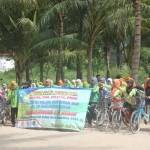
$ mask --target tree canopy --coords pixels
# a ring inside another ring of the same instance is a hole
[[[65,78],[65,67],[76,70],[77,78],[83,78],[83,70],[87,71],[86,79],[90,80],[95,73],[99,74],[100,70],[104,70],[106,78],[112,75],[111,68],[113,66],[119,69],[126,65],[130,69],[129,74],[138,81],[138,72],[141,67],[148,74],[150,73],[149,69],[150,57],[149,51],[150,47],[149,41],[150,27],[150,4],[149,0],[84,0],[7,0],[0,0],[0,51],[3,52],[13,53],[13,58],[15,61],[16,78],[19,84],[23,79],[23,74],[26,74],[26,80],[30,80],[31,71],[33,66],[39,66],[40,76],[41,82],[44,78],[43,73],[46,64],[55,67],[56,77],[56,81]],[[49,70],[51,68],[45,68]]]

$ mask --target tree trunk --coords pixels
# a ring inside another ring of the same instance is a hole
[[[26,81],[29,82],[30,80],[30,74],[29,61],[27,59],[26,63],[26,67],[25,65],[26,69],[25,71],[26,73]]]
[[[107,42],[104,48],[105,53],[105,57],[106,69],[106,77],[109,78],[110,76],[110,44],[111,43]]]
[[[134,42],[134,46],[132,56],[132,65],[131,63],[132,71],[132,76],[136,81],[137,83],[138,81],[138,71],[140,63],[140,57],[141,41],[141,20],[142,22],[141,13],[141,0],[135,0],[134,4],[135,8],[135,33]]]
[[[63,70],[62,65],[63,62],[62,61],[63,45],[61,40],[60,45],[60,50],[58,52],[58,59],[57,63],[56,76],[56,83],[63,78],[62,75]],[[64,34],[64,14],[63,13],[59,13],[60,27],[60,37],[62,38]]]
[[[89,83],[91,79],[91,78],[93,75],[93,46],[90,46],[88,50],[88,66],[87,79]]]
[[[65,77],[64,71],[64,67],[62,65],[61,70],[61,79],[64,80],[64,75]]]
[[[83,62],[82,55],[78,53],[77,52],[76,66],[76,78],[78,79],[82,79],[83,78],[83,74],[82,70]],[[82,9],[80,11],[80,16],[79,31],[79,38],[82,42],[83,36],[83,27],[84,13]]]
[[[77,66],[77,76],[76,74],[77,79],[82,79],[83,78],[82,67],[82,55],[81,57],[78,53],[77,56],[77,62],[76,60]]]
[[[50,65],[48,61],[47,63],[46,70],[46,78],[48,78],[50,69]]]
[[[119,44],[117,44],[116,55],[117,68],[120,69],[121,63],[121,52]]]
[[[15,68],[16,76],[16,80],[19,86],[20,86],[22,82],[23,74],[21,67],[21,64],[19,60],[16,60],[15,63]]]
[[[43,82],[44,74],[44,65],[43,61],[40,61],[40,81]]]

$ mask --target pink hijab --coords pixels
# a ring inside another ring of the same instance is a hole
[[[121,83],[120,79],[115,79],[113,80],[112,93],[112,97],[114,95],[117,90],[118,90],[121,85]]]

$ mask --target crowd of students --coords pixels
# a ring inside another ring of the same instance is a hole
[[[100,80],[96,81],[96,78],[94,78],[90,81],[92,81],[91,83],[95,86],[91,86],[92,90],[92,92],[90,100],[90,105],[89,110],[90,108],[92,109],[88,111],[90,112],[87,116],[88,122],[91,126],[92,124],[92,120],[96,119],[96,115],[93,111],[96,106],[99,102],[100,101],[106,97],[112,97],[110,98],[111,100],[110,105],[111,105],[115,102],[122,102],[123,100],[123,107],[127,108],[131,113],[135,110],[135,106],[139,103],[139,93],[144,93],[145,103],[145,109],[146,113],[150,114],[150,78],[147,78],[143,84],[143,85],[138,84],[130,77],[126,77],[128,78],[117,78],[112,80],[110,77],[109,79],[101,78]],[[147,124],[147,120],[144,120],[145,124]],[[95,98],[92,96],[95,95]]]
[[[59,80],[57,84],[55,85],[53,81],[51,79],[47,79],[43,82],[39,82],[35,81],[22,84],[23,85],[19,88],[25,88],[46,87],[55,87],[76,88],[90,88],[91,90],[91,95],[89,103],[89,105],[94,105],[98,103],[99,103],[102,98],[110,96],[112,99],[120,99],[125,98],[124,108],[125,107],[129,107],[127,108],[132,109],[132,107],[135,103],[135,98],[137,93],[137,89],[145,91],[145,103],[146,109],[144,110],[148,113],[150,105],[150,78],[146,79],[144,84],[142,85],[137,85],[133,79],[129,77],[125,78],[117,77],[115,79],[107,78],[109,79],[103,78],[101,78],[98,74],[96,77],[92,77],[90,82],[89,83],[85,80],[78,79],[70,81],[67,79],[63,80]],[[1,85],[0,96],[1,97],[5,97],[9,102],[11,106],[11,121],[13,128],[15,125],[15,121],[17,117],[18,107],[18,91],[19,89],[17,84],[15,81],[11,81],[9,85],[3,84]],[[92,111],[90,110],[88,111],[90,112],[87,116],[88,123],[91,124],[93,119],[95,119],[95,117]]]

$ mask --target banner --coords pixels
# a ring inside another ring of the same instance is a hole
[[[17,127],[24,128],[42,128],[61,129],[65,129],[79,131],[84,128],[87,109],[90,97],[91,91],[91,90],[86,89],[82,89],[50,88],[30,88],[28,89],[21,89],[19,92],[19,106],[18,110]]]

